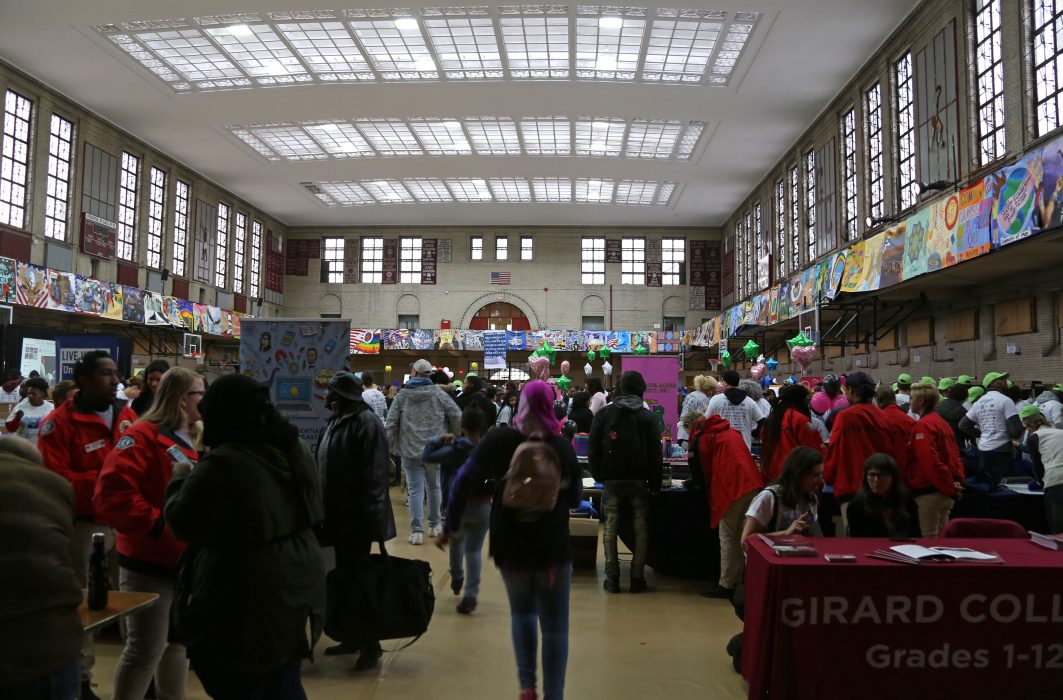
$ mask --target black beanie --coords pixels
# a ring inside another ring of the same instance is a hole
[[[226,375],[211,383],[198,407],[204,422],[203,443],[212,448],[231,442],[249,443],[264,442],[284,449],[292,442],[291,431],[284,428],[295,429],[283,419],[270,402],[268,387],[252,378],[239,374]]]
[[[630,370],[622,373],[619,383],[619,387],[623,395],[633,395],[641,397],[645,394],[646,384],[644,379],[640,373],[636,371]]]

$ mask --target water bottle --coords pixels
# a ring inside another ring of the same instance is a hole
[[[670,489],[672,486],[672,466],[668,463],[664,463],[662,471],[662,489]]]
[[[92,538],[92,551],[89,563],[87,602],[89,610],[101,610],[106,608],[108,604],[107,557],[105,549],[105,533],[93,533]]]

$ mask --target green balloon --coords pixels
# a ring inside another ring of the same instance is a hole
[[[591,362],[595,361],[598,357],[597,353],[593,350],[589,350],[587,353],[587,358],[589,362]]]
[[[570,387],[572,382],[570,378],[566,376],[561,376],[557,381],[557,386],[563,391],[567,391]]]
[[[746,357],[752,359],[757,357],[760,350],[760,346],[751,339],[747,343],[743,348]]]
[[[720,355],[720,364],[726,368],[730,367],[732,359],[730,352],[725,349]]]
[[[608,347],[604,346],[598,350],[598,354],[601,359],[606,360],[610,357],[611,351]]]

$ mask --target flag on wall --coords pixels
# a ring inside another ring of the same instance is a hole
[[[498,285],[509,285],[511,281],[511,272],[490,272],[490,283]]]

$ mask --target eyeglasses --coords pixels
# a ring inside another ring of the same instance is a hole
[[[866,477],[869,481],[874,480],[884,479],[888,479],[892,478],[892,474],[884,472],[867,472]]]

